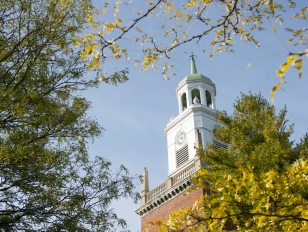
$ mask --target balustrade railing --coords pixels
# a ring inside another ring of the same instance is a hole
[[[149,201],[157,196],[167,190],[167,182],[164,182],[164,183],[154,189],[148,193],[147,193],[146,197],[147,201]]]
[[[192,176],[195,172],[195,165],[193,162],[192,164],[173,177],[171,177],[171,186],[169,186],[169,188],[173,186],[181,181],[186,178]],[[155,197],[168,190],[167,185],[168,179],[167,181],[157,187],[151,191],[146,194],[146,202],[147,202],[155,198]]]
[[[194,163],[192,164],[183,170],[172,178],[172,186],[178,183],[182,180],[190,176],[195,173],[195,165]]]

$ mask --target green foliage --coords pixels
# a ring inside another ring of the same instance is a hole
[[[87,69],[87,63],[80,58],[81,51],[73,46],[74,38],[85,26],[87,15],[93,8],[89,0],[37,1],[30,0],[24,1],[8,0],[0,2],[0,193],[0,227],[2,231],[105,231],[118,225],[125,226],[125,221],[119,219],[110,207],[111,202],[122,197],[130,197],[136,200],[138,196],[134,189],[133,181],[138,177],[130,176],[125,168],[121,167],[116,171],[112,171],[109,162],[102,158],[97,157],[94,161],[89,160],[86,143],[101,135],[103,130],[96,121],[88,117],[87,112],[90,106],[90,102],[78,95],[78,91],[97,86],[99,80],[82,77]]]
[[[193,207],[180,210],[172,213],[166,222],[155,222],[151,224],[160,225],[160,231],[220,231],[227,228],[242,231],[308,231],[308,197],[307,193],[308,189],[307,176],[308,167],[307,158],[307,136],[296,146],[289,140],[292,132],[292,126],[287,126],[286,109],[281,110],[278,115],[275,115],[275,108],[259,95],[243,95],[235,102],[233,115],[229,116],[218,114],[219,125],[214,132],[216,139],[229,145],[227,149],[216,149],[213,144],[209,144],[207,148],[198,152],[207,167],[198,172],[194,180],[194,188],[205,188],[207,193],[197,201]]]

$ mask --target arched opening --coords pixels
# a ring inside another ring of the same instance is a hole
[[[207,90],[205,91],[206,97],[206,105],[209,107],[213,108],[212,105],[212,101],[210,92]]]
[[[181,97],[182,108],[182,112],[183,111],[187,109],[187,100],[186,93],[183,93]]]
[[[192,100],[193,104],[201,103],[200,92],[198,89],[193,89],[191,93],[192,97]]]

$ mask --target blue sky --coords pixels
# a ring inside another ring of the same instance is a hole
[[[175,90],[179,82],[190,73],[189,53],[193,52],[197,55],[196,62],[198,72],[210,78],[216,85],[217,94],[216,103],[218,110],[226,110],[230,115],[233,111],[233,104],[241,92],[260,93],[270,101],[270,90],[279,80],[276,76],[275,71],[286,59],[287,51],[284,45],[289,46],[286,41],[291,35],[284,30],[285,27],[300,27],[307,26],[307,22],[301,22],[297,21],[292,24],[277,25],[278,37],[271,28],[275,21],[269,21],[267,25],[267,30],[258,36],[261,46],[258,50],[253,44],[246,43],[242,40],[236,40],[235,53],[217,53],[214,59],[210,61],[208,52],[202,53],[200,47],[193,42],[173,54],[172,61],[175,65],[173,71],[177,74],[167,81],[163,79],[159,71],[150,71],[141,73],[139,68],[134,68],[132,63],[129,67],[129,82],[115,86],[103,84],[97,89],[93,89],[83,93],[92,103],[92,108],[89,112],[90,116],[95,117],[106,130],[103,137],[96,139],[93,144],[89,144],[89,152],[91,157],[102,156],[110,160],[115,168],[123,164],[129,169],[131,174],[141,174],[144,167],[148,168],[149,174],[150,190],[166,180],[167,176],[167,142],[164,130],[171,117],[178,115],[178,105]],[[283,86],[283,91],[278,91],[275,97],[275,106],[277,111],[286,105],[288,112],[287,117],[290,123],[294,123],[294,132],[291,139],[297,142],[307,131],[308,103],[308,91],[307,60],[305,56],[303,78],[299,79],[297,74],[293,69],[288,73],[286,78],[287,84]],[[130,231],[138,231],[140,227],[140,217],[134,212],[141,204],[136,205],[131,200],[125,199],[113,203],[117,215],[127,220]],[[247,65],[251,62],[257,62],[248,69]],[[300,4],[305,5],[308,1],[304,0]],[[136,187],[141,190],[141,184]],[[187,51],[188,55],[182,54]],[[292,51],[293,47],[288,48]]]

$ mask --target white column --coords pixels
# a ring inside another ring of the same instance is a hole
[[[216,109],[216,103],[214,93],[211,91],[210,91],[212,103],[212,109]]]
[[[203,87],[199,86],[201,104],[206,105],[206,101],[205,90]]]
[[[183,92],[182,94],[178,94],[177,98],[178,97],[179,110],[179,114],[181,114],[182,110],[183,112],[182,105],[182,96]]]
[[[187,98],[188,102],[186,103],[188,103],[187,107],[190,107],[192,104],[192,99],[191,88],[188,88],[187,93]]]

